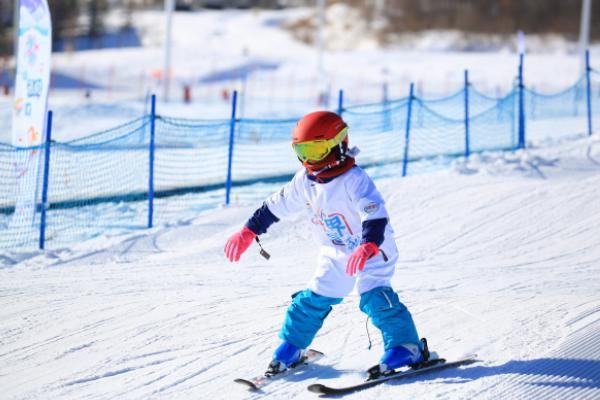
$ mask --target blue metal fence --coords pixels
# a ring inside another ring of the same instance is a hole
[[[45,144],[36,148],[21,149],[0,143],[0,250],[5,249],[57,246],[104,233],[148,228],[158,224],[175,223],[191,210],[200,210],[220,204],[236,203],[247,194],[243,187],[261,182],[288,180],[299,166],[289,144],[290,133],[299,117],[277,120],[237,118],[237,92],[233,95],[231,119],[211,120],[172,118],[156,114],[156,98],[152,98],[150,113],[118,127],[67,142],[58,143],[50,140],[51,116]],[[554,94],[542,94],[526,86],[523,80],[523,56],[521,56],[518,75],[514,89],[502,97],[489,96],[478,91],[469,81],[468,70],[464,75],[464,88],[452,95],[436,99],[426,99],[416,96],[413,84],[407,97],[390,101],[385,93],[380,103],[344,106],[344,91],[339,91],[336,111],[343,115],[351,130],[351,144],[360,147],[359,164],[368,167],[386,166],[397,176],[418,173],[423,160],[439,157],[468,156],[474,152],[525,148],[528,135],[544,130],[551,124],[553,131],[545,134],[592,132],[592,117],[600,113],[600,74],[589,66],[589,55],[585,75],[569,88]]]

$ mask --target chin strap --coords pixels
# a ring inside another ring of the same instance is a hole
[[[316,177],[320,174],[324,172],[328,171],[341,164],[345,159],[345,157],[343,157],[343,159],[332,162],[317,170],[313,170],[311,169],[311,165],[307,163],[303,163],[304,166],[310,174]]]

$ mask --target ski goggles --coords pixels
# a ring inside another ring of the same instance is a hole
[[[342,142],[347,135],[348,128],[344,127],[334,138],[326,140],[316,140],[298,143],[293,143],[292,146],[299,159],[303,161],[321,161],[337,146]]]

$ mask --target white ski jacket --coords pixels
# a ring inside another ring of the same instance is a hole
[[[270,212],[279,219],[285,219],[304,212],[312,223],[316,237],[321,247],[316,271],[308,287],[316,293],[328,297],[342,298],[351,292],[356,282],[359,295],[376,287],[391,286],[391,281],[398,256],[398,252],[394,239],[394,233],[389,221],[385,203],[370,177],[360,167],[355,166],[343,174],[326,183],[318,183],[310,179],[304,169],[298,171],[289,183],[265,201]],[[388,219],[385,229],[383,242],[380,247],[386,257],[381,252],[367,261],[365,268],[354,277],[347,275],[345,270],[348,257],[361,243],[363,236],[363,222],[377,219]]]

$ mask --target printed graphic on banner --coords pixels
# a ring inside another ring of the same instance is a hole
[[[12,145],[20,149],[16,151],[15,166],[15,176],[17,180],[18,196],[15,203],[15,210],[9,228],[33,228],[39,189],[40,164],[42,153],[39,147],[42,143],[46,120],[48,91],[49,87],[52,38],[51,20],[47,0],[21,0],[18,27],[18,45],[16,57],[15,96],[12,117]]]

